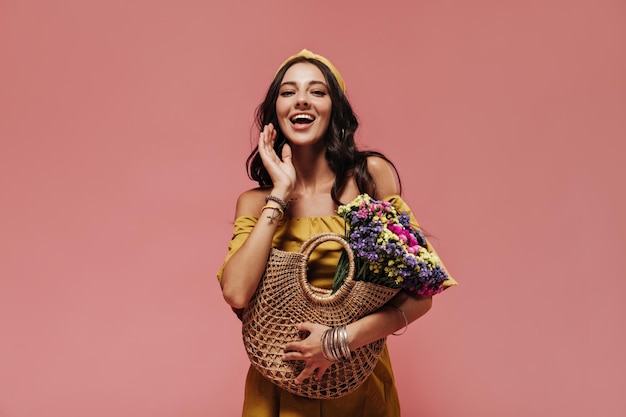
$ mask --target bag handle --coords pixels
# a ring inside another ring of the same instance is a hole
[[[354,254],[348,243],[341,234],[328,232],[314,235],[302,244],[299,251],[303,256],[303,265],[299,272],[298,279],[301,286],[306,297],[319,304],[324,305],[336,304],[342,301],[350,292],[355,285],[354,277],[355,269]],[[335,241],[341,244],[345,250],[348,257],[349,266],[347,275],[345,280],[341,287],[334,293],[329,290],[322,290],[310,284],[307,277],[307,265],[311,254],[317,246],[328,241]]]

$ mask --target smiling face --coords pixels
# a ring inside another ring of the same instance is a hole
[[[301,62],[293,65],[287,70],[283,78],[276,103],[276,111],[280,129],[292,145],[301,146],[319,143],[324,138],[330,122],[332,103],[324,75],[318,67],[310,63]]]

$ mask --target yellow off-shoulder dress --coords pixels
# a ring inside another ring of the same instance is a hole
[[[258,373],[253,367],[249,368],[245,386],[243,417],[333,417],[348,416],[371,417],[400,417],[400,406],[388,350],[386,344],[379,359],[371,375],[358,389],[347,395],[336,399],[322,400],[305,398],[290,393],[278,387]],[[344,233],[344,219],[337,216],[297,218],[286,218],[279,224],[273,239],[273,246],[281,250],[297,252],[304,241],[316,234],[326,232]],[[336,266],[341,252],[340,244],[326,243],[317,247],[310,256],[308,276],[312,285],[323,288],[331,288]],[[235,219],[234,232],[224,264],[217,274],[220,280],[224,266],[233,254],[244,242],[258,220],[250,216],[243,216]],[[392,203],[398,212],[406,212],[410,214],[414,226],[419,227],[408,206],[398,195],[384,199]]]

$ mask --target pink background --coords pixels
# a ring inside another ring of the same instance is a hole
[[[248,1],[66,1],[2,0],[0,12],[0,417],[239,416],[247,361],[240,339],[240,325],[221,297],[215,274],[225,254],[237,194],[254,185],[245,175],[244,161],[249,151],[253,114],[280,61],[304,47],[328,56],[345,75],[349,96],[362,123],[360,144],[386,152],[397,164],[405,182],[405,195],[460,286],[437,297],[433,310],[401,337],[389,339],[405,416],[450,417],[625,416],[624,388],[626,384],[624,317],[626,221],[624,140],[626,136],[626,3],[606,0],[466,1]]]

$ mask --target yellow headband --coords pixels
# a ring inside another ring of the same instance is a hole
[[[302,57],[316,60],[324,64],[328,67],[335,77],[342,91],[345,93],[345,83],[343,78],[337,69],[329,60],[322,56],[314,53],[306,49],[304,49],[297,54],[290,57],[283,62],[278,69],[276,73],[277,73],[286,65],[295,58]]]

